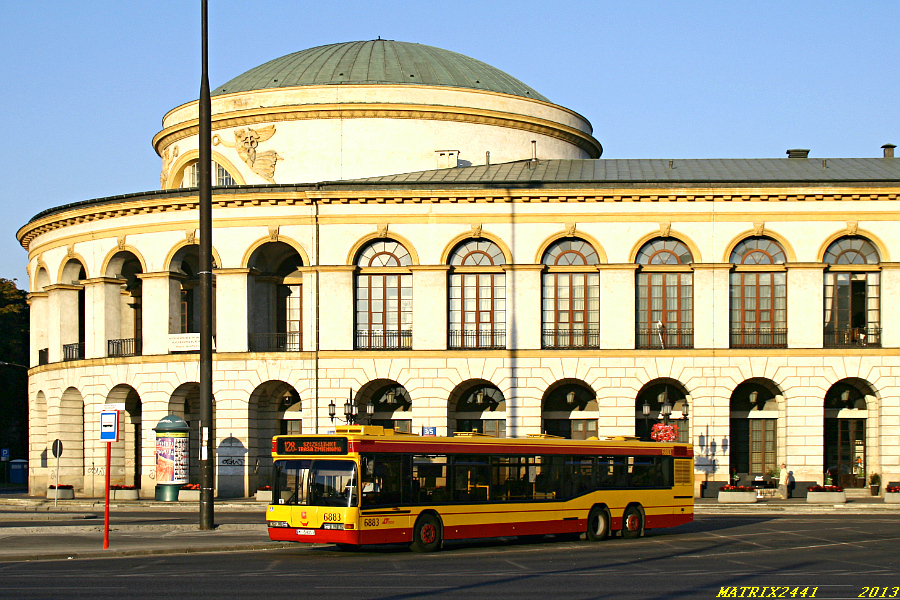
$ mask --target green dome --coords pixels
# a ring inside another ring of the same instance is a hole
[[[353,84],[407,84],[456,87],[491,91],[547,101],[545,97],[510,75],[482,62],[461,54],[425,45],[380,39],[371,41],[349,42],[321,46],[301,51],[275,59],[241,74],[213,91],[212,95],[267,89],[312,85]]]

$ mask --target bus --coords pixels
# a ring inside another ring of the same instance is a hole
[[[375,426],[345,426],[328,435],[284,435],[274,437],[272,447],[275,475],[272,504],[267,507],[267,525],[271,540],[334,544],[342,548],[373,544],[407,544],[416,552],[438,551],[445,540],[515,536],[531,538],[552,535],[565,539],[600,540],[620,532],[623,538],[641,537],[645,530],[676,526],[693,520],[693,450],[690,444],[639,441],[625,438],[573,440],[544,435],[521,438],[499,438],[474,433],[443,437],[420,436]]]

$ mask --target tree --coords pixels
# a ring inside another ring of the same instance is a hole
[[[14,281],[0,278],[0,362],[5,363],[0,365],[0,447],[10,449],[12,458],[27,458],[27,424],[28,390],[27,372],[29,340],[29,318],[26,292],[17,288]]]

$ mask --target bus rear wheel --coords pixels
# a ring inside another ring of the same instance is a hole
[[[587,541],[601,541],[607,538],[609,533],[609,515],[605,508],[598,507],[593,507],[588,516],[586,536]]]
[[[641,510],[636,506],[630,506],[625,511],[623,516],[622,535],[623,538],[636,538],[641,535],[643,528],[643,516]]]
[[[442,535],[440,523],[435,516],[428,514],[424,514],[419,516],[414,526],[413,533],[413,540],[410,545],[411,550],[418,552],[432,552],[440,549],[442,541]]]

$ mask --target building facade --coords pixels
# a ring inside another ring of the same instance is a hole
[[[822,482],[827,470],[847,486],[864,486],[870,473],[900,480],[900,281],[898,207],[900,167],[889,144],[880,158],[810,158],[801,150],[780,159],[714,160],[605,160],[588,121],[500,71],[468,57],[426,46],[380,40],[315,47],[256,67],[213,91],[215,318],[214,392],[218,495],[244,496],[270,481],[273,434],[327,432],[343,419],[345,402],[360,420],[420,434],[471,431],[509,437],[543,433],[575,438],[648,435],[652,424],[664,419],[678,425],[680,438],[695,443],[697,485],[766,473],[785,461],[798,481]],[[41,494],[57,473],[81,495],[99,495],[104,479],[98,408],[107,403],[124,404],[123,441],[114,446],[112,483],[138,485],[144,497],[153,495],[155,468],[153,428],[162,417],[176,413],[192,425],[192,448],[197,449],[198,373],[197,102],[170,110],[153,142],[162,159],[161,190],[81,202],[43,211],[17,234],[29,257],[32,352],[29,393],[31,494]],[[57,438],[66,448],[58,466],[48,447]]]

